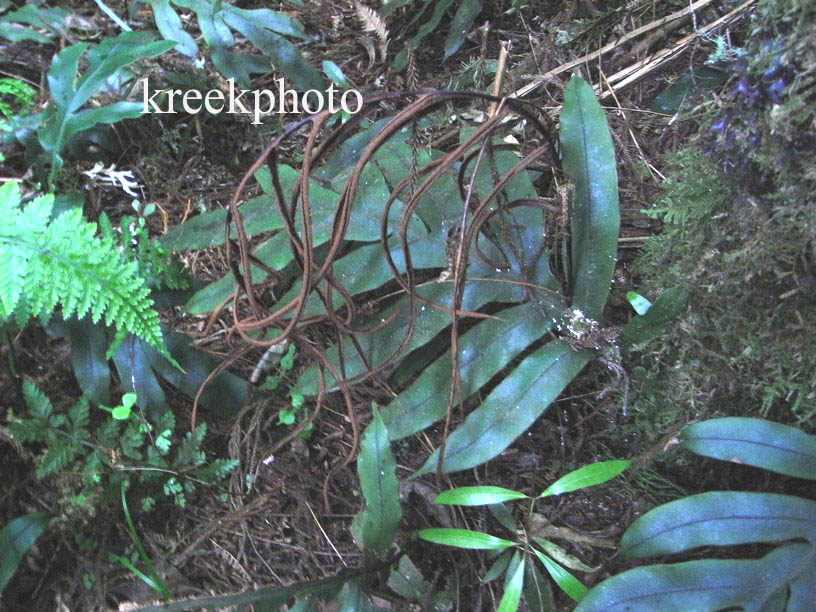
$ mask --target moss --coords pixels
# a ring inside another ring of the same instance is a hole
[[[812,353],[812,331],[816,325],[816,171],[816,102],[813,94],[816,83],[816,32],[811,4],[791,0],[767,0],[758,6],[745,47],[747,53],[735,67],[735,75],[709,130],[673,156],[663,195],[649,212],[664,222],[663,232],[647,242],[634,268],[644,287],[656,289],[680,284],[692,291],[691,305],[660,345],[629,359],[634,374],[636,426],[651,439],[675,422],[721,414],[763,416],[816,430],[816,361]]]

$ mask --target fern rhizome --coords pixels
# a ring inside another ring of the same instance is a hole
[[[158,314],[154,310],[145,281],[138,274],[137,263],[125,261],[112,239],[96,237],[96,225],[84,220],[80,209],[69,209],[53,217],[53,194],[40,196],[22,206],[19,188],[13,181],[0,186],[0,322],[13,318],[23,326],[33,317],[48,318],[59,304],[64,317],[84,317],[88,312],[95,323],[104,317],[105,324],[115,326],[121,338],[125,333],[135,334],[173,361],[163,344]]]

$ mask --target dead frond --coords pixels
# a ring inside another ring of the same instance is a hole
[[[386,58],[389,39],[389,33],[384,21],[377,13],[376,11],[366,6],[355,0],[354,5],[359,20],[363,26],[364,31],[375,33],[379,40],[379,48],[381,56],[381,61],[384,62]]]

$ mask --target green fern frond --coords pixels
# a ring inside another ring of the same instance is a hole
[[[112,240],[96,238],[96,225],[83,220],[80,210],[69,210],[52,220],[53,195],[41,196],[21,208],[19,188],[16,183],[9,182],[0,187],[0,321],[13,316],[23,325],[33,316],[48,317],[59,304],[64,317],[82,317],[89,313],[94,323],[104,318],[106,324],[139,337],[174,363],[163,344],[158,315],[153,308],[145,281],[138,276],[136,263],[125,261]]]
[[[218,459],[210,461],[207,465],[193,471],[194,477],[208,484],[215,484],[226,477],[240,462],[236,460],[226,459]]]
[[[34,103],[36,95],[36,91],[26,83],[20,80],[12,78],[4,78],[0,80],[0,115],[2,115],[7,119],[11,119],[16,110],[11,105],[20,107],[18,111],[21,114],[28,112]],[[11,98],[11,103],[7,102],[2,98]]]
[[[59,471],[71,463],[80,452],[80,446],[76,443],[51,446],[43,455],[35,471],[36,477],[41,478]]]
[[[23,397],[26,404],[32,417],[45,422],[53,411],[53,407],[49,399],[35,384],[28,380],[24,380],[22,385]]]
[[[206,423],[200,423],[196,428],[195,432],[187,432],[179,445],[176,456],[172,462],[172,466],[177,469],[194,466],[198,466],[204,463],[206,459],[204,452],[199,449],[206,435]]]

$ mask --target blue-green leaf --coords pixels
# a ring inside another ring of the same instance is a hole
[[[620,221],[618,195],[618,183],[614,148],[606,117],[591,87],[577,75],[573,75],[565,90],[564,106],[560,116],[560,139],[564,173],[573,181],[574,193],[570,217],[571,239],[571,289],[573,304],[591,319],[599,319],[607,298],[615,265]]]
[[[432,528],[418,531],[417,534],[420,539],[431,542],[460,548],[482,550],[503,550],[515,544],[511,541],[493,536],[489,534],[468,530],[452,528]]]
[[[462,487],[441,492],[434,500],[434,503],[441,504],[471,506],[495,504],[506,501],[527,498],[526,495],[520,492],[496,486],[471,486],[469,487]]]
[[[357,580],[353,580],[346,583],[334,601],[340,606],[338,612],[374,612],[375,609]]]
[[[463,395],[468,396],[475,392],[528,346],[535,341],[552,326],[551,321],[542,321],[532,304],[524,304],[496,313],[497,319],[486,320],[473,327],[459,338],[459,368]],[[450,352],[448,351],[429,365],[416,380],[384,409],[383,416],[393,440],[403,438],[418,432],[444,417],[447,409],[450,380]],[[502,342],[497,343],[495,338],[502,338]]]
[[[792,544],[774,550],[759,560],[700,560],[668,565],[655,565],[628,570],[595,586],[580,603],[574,612],[652,612],[656,610],[717,610],[737,608],[754,611],[776,609],[764,606],[791,577],[792,570],[813,564],[814,548],[805,544]],[[788,607],[790,611],[809,609]],[[808,600],[807,605],[811,605],[813,600]]]
[[[51,517],[47,512],[37,512],[18,517],[6,524],[0,532],[0,594],[12,578],[24,555],[39,536],[47,524]]]
[[[660,506],[639,517],[624,533],[621,543],[621,554],[636,558],[677,553],[705,546],[722,546],[761,542],[774,542],[787,539],[804,538],[816,545],[816,502],[801,498],[778,494],[746,492],[709,492],[680,499]]]
[[[726,71],[707,66],[703,66],[689,71],[682,75],[676,82],[665,89],[657,96],[649,106],[652,111],[671,115],[675,113],[687,98],[696,94],[716,88],[727,80],[728,75]]]
[[[342,88],[348,88],[348,83],[342,69],[334,62],[330,60],[324,60],[322,63],[322,68],[324,72],[331,81]]]
[[[165,39],[179,43],[175,48],[176,51],[184,55],[191,57],[195,56],[198,52],[198,47],[195,41],[182,27],[181,21],[178,15],[170,5],[170,0],[151,0],[150,4],[153,12],[154,18],[157,28]]]
[[[497,503],[488,505],[488,509],[493,517],[507,530],[512,533],[516,533],[519,528],[517,522],[510,511],[504,503]]]
[[[71,14],[67,9],[57,7],[49,8],[37,6],[32,3],[28,3],[0,17],[0,37],[13,42],[32,40],[40,43],[49,44],[54,36],[66,28],[66,18]],[[33,26],[33,28],[24,27],[27,25]]]
[[[589,351],[575,352],[565,341],[557,340],[545,345],[524,359],[507,378],[502,381],[448,438],[442,469],[444,473],[471,468],[488,461],[503,451],[533,423],[593,356]],[[439,451],[437,449],[414,476],[425,474],[436,469]]]
[[[444,48],[445,52],[444,59],[446,59],[458,51],[465,39],[478,14],[482,11],[482,6],[480,0],[462,0],[452,20],[449,32],[445,41]]]
[[[399,484],[396,474],[396,463],[390,447],[389,435],[375,406],[372,421],[362,436],[358,464],[358,473],[366,507],[356,516],[352,525],[352,533],[356,542],[364,553],[384,557],[390,549],[402,514],[400,505]]]
[[[576,469],[560,478],[541,493],[539,497],[556,495],[600,484],[615,477],[628,468],[631,462],[627,460],[610,460],[595,463]]]
[[[38,130],[38,138],[52,166],[48,179],[51,184],[63,162],[60,153],[72,135],[100,123],[112,123],[123,118],[138,116],[142,109],[141,104],[124,101],[79,113],[80,108],[94,95],[103,89],[111,76],[125,66],[145,57],[154,57],[172,48],[173,42],[153,41],[153,35],[145,32],[124,32],[113,38],[107,38],[87,53],[88,67],[77,81],[78,61],[88,47],[86,43],[69,46],[54,57],[48,75],[49,88],[56,107],[46,111],[44,122]]]
[[[284,23],[278,17],[270,16],[273,12],[266,9],[247,10],[239,9],[230,5],[225,5],[222,14],[224,22],[244,36],[270,59],[276,68],[282,70],[297,90],[304,91],[310,89],[322,90],[323,81],[319,72],[308,62],[293,44],[273,31],[270,27],[273,23],[278,30],[288,30],[287,34],[305,38],[303,31],[294,26],[291,19]],[[277,13],[281,18],[286,17]]]
[[[708,420],[685,427],[680,436],[681,444],[696,454],[728,461],[750,465],[790,476],[816,480],[816,436],[809,435],[797,428],[756,418],[728,417]]]

